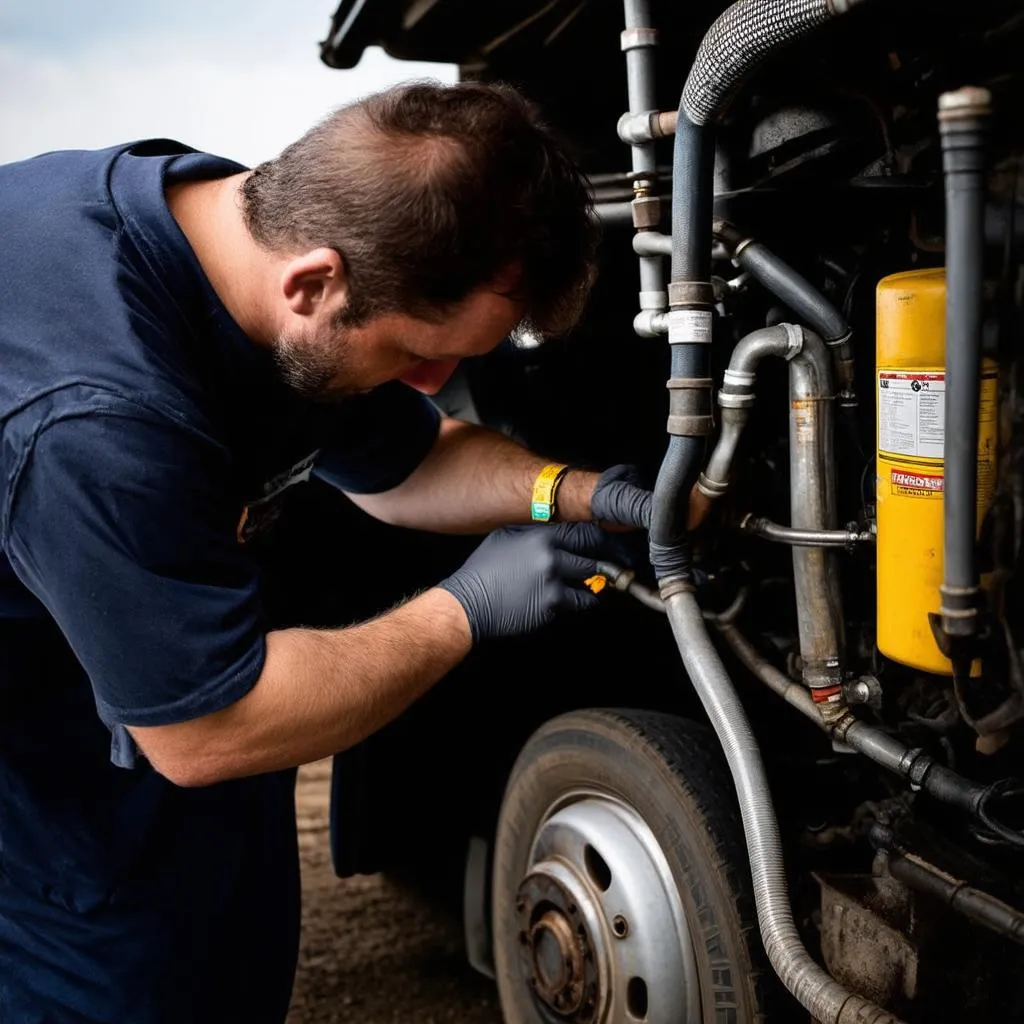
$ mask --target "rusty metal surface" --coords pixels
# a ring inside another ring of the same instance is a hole
[[[823,958],[830,973],[845,986],[888,1008],[904,1013],[911,1007],[917,994],[919,971],[919,949],[906,933],[912,926],[912,901],[906,888],[894,879],[854,876],[815,876],[821,888],[821,941]]]

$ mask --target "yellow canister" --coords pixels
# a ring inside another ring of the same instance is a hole
[[[951,674],[950,662],[940,653],[930,627],[928,614],[939,610],[943,565],[945,273],[941,268],[896,273],[881,280],[876,290],[877,594],[877,644],[883,655],[909,666],[932,673]],[[997,450],[997,368],[994,361],[985,359],[982,369],[978,459],[978,523],[991,502],[995,485]]]

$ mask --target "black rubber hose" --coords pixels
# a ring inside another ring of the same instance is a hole
[[[941,610],[942,630],[949,642],[954,666],[970,660],[970,651],[956,652],[956,643],[977,635],[979,580],[975,551],[977,528],[977,462],[981,356],[985,186],[985,149],[991,98],[986,89],[968,87],[940,96],[939,111],[946,199],[946,315],[944,461],[944,573]]]
[[[650,559],[658,580],[672,578],[690,581],[690,558],[685,517],[687,507],[680,497],[689,494],[700,471],[705,447],[705,438],[671,435],[660,467],[654,490],[649,538]],[[700,368],[702,352],[694,351],[698,346],[673,345],[671,351],[671,378],[705,377],[707,373]]]
[[[852,329],[839,311],[808,281],[760,242],[751,240],[740,247],[734,258],[741,269],[745,270],[805,322],[828,343],[834,343],[848,336]]]
[[[680,113],[674,142],[672,220],[672,281],[705,285],[710,292],[712,194],[714,163],[714,133],[710,127],[698,127]],[[655,484],[649,540],[651,562],[657,578],[690,581],[690,562],[686,523],[687,499],[701,468],[706,446],[706,433],[678,433],[670,426],[671,437]],[[710,407],[710,343],[675,342],[670,318],[671,381],[708,381],[706,403]],[[691,312],[711,318],[710,304],[704,311],[697,302]],[[694,400],[694,396],[671,393],[672,402]],[[670,284],[670,305],[678,311],[683,307],[673,302],[673,289]],[[692,413],[694,406],[679,410]]]
[[[672,182],[672,238],[671,281],[676,282],[710,282],[712,238],[713,183],[715,150],[714,128],[711,124],[695,125],[685,113],[681,104],[674,139]]]

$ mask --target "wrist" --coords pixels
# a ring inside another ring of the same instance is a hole
[[[592,519],[591,501],[600,473],[578,469],[569,469],[560,485],[557,520],[561,522],[586,522]]]
[[[439,585],[425,592],[420,598],[430,602],[429,612],[438,632],[453,638],[458,646],[462,648],[462,655],[468,654],[474,645],[474,636],[468,612],[461,600],[450,590],[443,585]]]

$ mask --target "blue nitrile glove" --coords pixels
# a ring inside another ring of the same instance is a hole
[[[439,584],[461,603],[469,620],[474,644],[490,638],[523,634],[550,622],[560,610],[580,610],[596,605],[597,596],[581,586],[583,581],[596,574],[598,551],[604,540],[601,529],[590,523],[564,523],[555,525],[517,526],[497,530],[489,535],[458,571]]]
[[[649,529],[653,493],[640,486],[636,469],[628,465],[616,465],[606,470],[599,478],[594,490],[591,501],[592,518],[598,522],[633,528]]]

